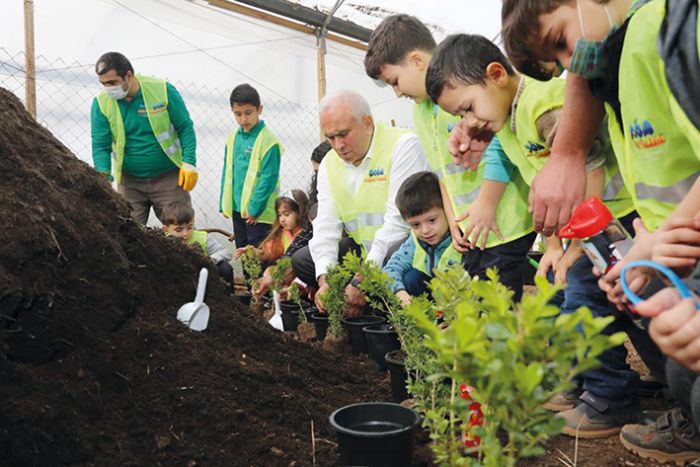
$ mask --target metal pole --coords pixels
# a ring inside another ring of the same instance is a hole
[[[35,53],[34,30],[34,0],[24,0],[24,18],[25,40],[25,106],[32,117],[36,120],[36,80]]]

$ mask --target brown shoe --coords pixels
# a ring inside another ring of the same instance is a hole
[[[576,407],[578,399],[583,391],[579,388],[575,388],[569,391],[556,394],[549,399],[543,406],[544,409],[554,412],[563,412],[574,408]]]
[[[613,436],[620,432],[623,426],[637,421],[640,411],[638,399],[616,400],[606,399],[594,396],[586,391],[579,398],[580,403],[575,408],[555,414],[566,421],[561,433],[571,436],[583,438],[603,438]]]
[[[620,434],[620,439],[624,447],[642,457],[662,462],[674,462],[678,465],[682,465],[700,458],[700,435],[692,422],[685,418],[679,409],[675,408],[660,417],[655,424],[647,425],[641,425],[633,424],[624,426]]]

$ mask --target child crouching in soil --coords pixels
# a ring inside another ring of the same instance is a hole
[[[194,229],[194,209],[189,205],[182,202],[174,202],[165,206],[162,212],[163,225],[163,229],[166,235],[179,239],[189,246],[194,245],[198,246],[204,255],[209,257],[213,264],[216,265],[219,275],[229,283],[233,284],[233,271],[230,261],[232,258],[232,253],[206,232]]]

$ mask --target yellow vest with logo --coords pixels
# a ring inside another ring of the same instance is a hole
[[[420,245],[418,240],[415,234],[411,231],[411,235],[415,249],[412,263],[412,267],[422,272],[427,275],[432,276],[434,271],[427,271],[426,263],[428,262],[428,258],[427,253],[424,248]],[[445,271],[452,265],[461,263],[462,255],[454,249],[452,244],[450,243],[441,256],[435,266],[436,270]]]
[[[361,247],[363,258],[370,249],[376,233],[384,223],[384,216],[389,193],[389,182],[391,174],[392,160],[394,149],[400,137],[409,131],[402,129],[388,127],[381,123],[375,123],[371,152],[366,155],[370,160],[368,171],[354,194],[346,184],[348,167],[333,149],[324,157],[324,164],[329,182],[332,200],[348,234]]]
[[[689,120],[669,89],[662,59],[659,55],[657,43],[660,28],[665,12],[665,0],[653,0],[640,8],[630,20],[622,52],[619,74],[621,83],[619,93],[623,123],[625,152],[620,164],[626,183],[630,190],[636,208],[647,228],[655,230],[664,222],[687,194],[697,179],[700,168],[700,133]],[[700,79],[696,77],[686,77],[683,79]]]
[[[143,97],[148,119],[154,134],[159,144],[165,153],[178,168],[182,166],[182,151],[179,139],[174,127],[171,122],[168,111],[168,102],[166,85],[168,81],[136,74]],[[125,129],[122,117],[117,101],[109,97],[106,92],[102,91],[96,97],[100,111],[108,120],[110,126],[113,142],[112,146],[113,170],[115,181],[120,184],[121,179],[126,139]]]
[[[264,158],[272,147],[277,145],[281,156],[283,152],[283,148],[277,137],[265,126],[260,131],[251,150],[250,160],[242,190],[240,212],[243,217],[248,215],[248,205],[256,184],[258,172]],[[226,144],[226,170],[224,175],[223,190],[221,197],[221,211],[228,216],[232,217],[233,207],[233,173],[234,147],[237,130],[233,130],[229,135]],[[264,212],[257,218],[259,222],[272,224],[276,217],[275,204],[279,191],[279,180],[273,192],[268,199]]]
[[[484,163],[480,164],[477,171],[469,170],[453,163],[448,147],[448,141],[452,127],[461,119],[453,116],[439,108],[436,113],[434,104],[429,98],[423,102],[414,105],[413,112],[414,124],[431,169],[444,184],[447,190],[455,216],[461,215],[477,198],[483,181]],[[486,245],[490,248],[520,238],[533,230],[532,218],[528,213],[528,197],[529,191],[519,174],[514,173],[511,181],[507,186],[497,210],[497,221],[504,239],[500,240],[491,232]],[[462,224],[467,224],[467,219]]]
[[[206,248],[208,232],[197,230],[193,230],[189,240],[185,243],[189,246],[195,244],[200,246],[204,255],[208,256]]]
[[[537,119],[549,111],[563,107],[565,88],[565,80],[556,78],[546,82],[538,81],[523,75],[525,82],[524,88],[517,105],[515,115],[510,115],[498,135],[504,150],[513,163],[518,167],[526,183],[530,185],[538,172],[543,168],[550,154],[550,149],[547,145],[545,139],[539,135],[536,125]],[[632,201],[624,185],[620,174],[616,157],[609,153],[604,166],[605,178],[605,186],[602,198],[615,217],[621,217],[635,210]],[[511,128],[511,121],[515,118],[515,133]]]

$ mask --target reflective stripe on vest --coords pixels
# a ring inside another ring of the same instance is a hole
[[[371,249],[372,242],[376,233],[383,224],[389,192],[389,182],[391,174],[393,152],[399,138],[408,133],[405,129],[392,128],[380,123],[375,123],[371,153],[365,157],[370,157],[369,168],[354,194],[345,183],[348,178],[346,174],[347,166],[333,149],[324,158],[323,165],[327,173],[332,199],[339,216],[351,238],[361,247],[363,256]]]
[[[526,183],[530,185],[538,172],[543,168],[549,157],[550,150],[544,138],[539,134],[536,123],[540,117],[550,111],[564,107],[565,80],[556,78],[546,82],[541,82],[523,75],[524,87],[517,103],[515,116],[511,115],[498,133],[498,137],[507,155],[518,168]],[[632,201],[620,178],[617,163],[612,148],[608,147],[604,168],[605,174],[605,186],[603,199],[615,217],[621,217],[630,213],[633,209]],[[515,117],[515,132],[512,131],[512,121]]]
[[[193,230],[191,234],[190,239],[185,243],[189,246],[194,244],[198,244],[201,248],[204,255],[208,257],[206,247],[208,233],[206,232],[198,230]]]
[[[433,271],[427,271],[429,259],[426,251],[420,244],[415,234],[411,231],[411,235],[415,249],[412,263],[412,267],[431,277],[433,275]],[[451,244],[443,251],[443,253],[434,267],[440,271],[444,271],[454,264],[461,264],[462,255],[456,251]]]
[[[440,109],[436,113],[433,102],[427,98],[424,102],[414,105],[413,112],[414,125],[432,171],[437,175],[447,189],[455,216],[461,215],[477,198],[483,180],[484,164],[480,164],[477,171],[466,170],[463,166],[454,164],[447,145],[451,130],[460,119]],[[528,189],[519,176],[514,176],[512,181],[507,186],[497,211],[497,222],[504,237],[502,241],[492,233],[488,236],[487,248],[493,247],[519,238],[532,231],[532,220],[528,214]],[[467,224],[466,219],[461,225]]]
[[[149,122],[155,137],[164,152],[177,167],[182,166],[182,152],[179,139],[168,113],[167,82],[168,81],[136,74],[134,78],[138,80]],[[108,120],[110,127],[113,141],[112,148],[113,172],[116,183],[120,183],[121,179],[126,138],[123,120],[117,101],[109,97],[106,92],[102,91],[97,96],[97,102],[101,112]]]
[[[280,157],[283,153],[283,148],[277,137],[265,125],[260,131],[255,141],[251,152],[249,164],[242,190],[240,212],[245,217],[248,213],[247,208],[257,180],[258,171],[263,159],[275,144],[279,147]],[[232,217],[233,207],[233,172],[235,139],[238,131],[234,130],[229,134],[226,144],[226,155],[224,179],[221,197],[221,211],[228,216]],[[272,224],[276,218],[276,214],[274,206],[279,192],[279,179],[273,192],[268,199],[264,211],[258,218],[258,222]]]
[[[634,187],[632,194],[636,208],[648,229],[655,230],[667,219],[691,188],[700,170],[700,133],[689,120],[671,93],[666,80],[665,67],[658,53],[657,43],[661,24],[665,14],[665,0],[653,0],[640,8],[630,20],[622,52],[619,74],[624,83],[619,90],[625,142],[624,158],[620,164],[627,187]]]

